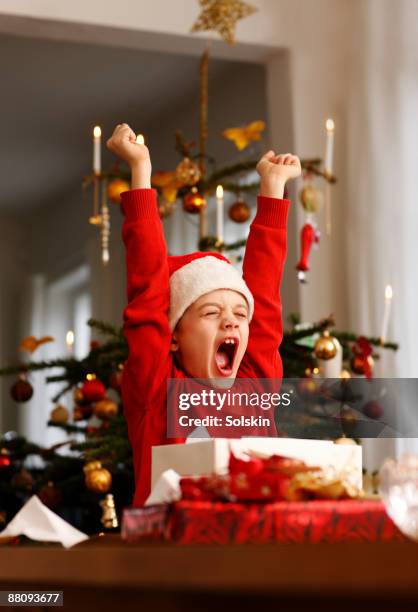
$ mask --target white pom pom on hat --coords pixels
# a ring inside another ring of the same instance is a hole
[[[201,296],[210,292],[221,289],[228,289],[236,291],[243,295],[247,302],[249,310],[249,320],[251,320],[254,310],[254,300],[252,294],[241,275],[226,257],[216,252],[197,252],[179,256],[169,256],[168,260],[170,280],[170,296],[169,319],[170,329],[174,330],[178,322],[188,308]]]

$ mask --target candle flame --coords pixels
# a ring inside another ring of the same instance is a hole
[[[392,299],[393,295],[393,291],[391,285],[387,285],[385,289],[385,298],[388,302],[389,301]]]
[[[71,330],[69,330],[66,335],[66,343],[68,347],[72,347],[74,343],[74,332]]]
[[[329,131],[334,131],[335,127],[335,124],[333,120],[331,119],[327,119],[326,124],[326,130]]]
[[[218,185],[216,189],[216,195],[217,199],[222,199],[223,197],[223,189],[222,185]]]
[[[93,373],[89,373],[86,375],[86,379],[89,381],[94,380],[96,379],[96,375]]]
[[[101,136],[101,130],[100,126],[95,126],[93,132],[94,139],[95,138],[100,138]]]
[[[139,144],[143,145],[145,144],[145,140],[143,135],[142,134],[138,134],[136,138],[136,143]]]

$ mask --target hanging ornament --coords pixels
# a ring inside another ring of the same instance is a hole
[[[336,356],[338,348],[336,343],[336,339],[331,336],[328,330],[324,330],[321,336],[315,344],[314,349],[314,354],[317,359],[324,360],[328,360],[332,359]]]
[[[206,200],[204,196],[198,192],[197,187],[192,187],[189,193],[186,194],[183,199],[183,207],[185,211],[191,214],[198,214],[202,209],[206,207]]]
[[[191,186],[196,184],[200,180],[201,174],[200,170],[197,164],[188,157],[184,157],[184,159],[180,162],[176,168],[176,176],[178,180],[182,185]]]
[[[24,491],[32,491],[34,482],[32,475],[24,467],[20,471],[15,473],[12,477],[10,482],[12,487]]]
[[[0,450],[0,471],[4,471],[5,470],[11,466],[11,460],[9,455],[10,455],[9,451],[4,448]]]
[[[102,382],[96,378],[94,374],[87,374],[87,380],[83,384],[81,388],[81,392],[83,397],[83,401],[90,403],[93,403],[99,401],[104,398],[106,392],[106,388]]]
[[[310,252],[313,244],[318,244],[320,239],[320,233],[311,222],[308,222],[303,225],[300,235],[301,245],[301,257],[296,267],[298,271],[298,278],[300,282],[306,282],[306,272],[310,270],[309,261]]]
[[[130,191],[130,186],[128,182],[121,179],[117,178],[112,180],[108,183],[107,192],[108,197],[110,201],[116,204],[121,204],[121,194],[126,191]]]
[[[50,416],[50,421],[56,424],[64,424],[68,422],[69,418],[69,413],[67,409],[63,406],[62,405],[58,405],[51,411]]]
[[[340,413],[341,424],[344,434],[350,437],[353,433],[356,427],[357,421],[356,417],[354,413],[351,409],[347,407],[343,407]]]
[[[13,400],[17,402],[22,403],[30,400],[33,394],[33,389],[32,385],[28,381],[25,373],[20,373],[18,379],[13,385],[10,390],[10,393]]]
[[[374,419],[379,419],[383,416],[384,412],[384,408],[380,403],[375,400],[369,400],[363,407],[363,411],[365,415],[369,418]]]
[[[303,209],[309,214],[316,213],[321,209],[323,202],[323,197],[322,192],[315,187],[312,183],[307,183],[300,192],[299,196]]]
[[[73,409],[73,421],[76,422],[85,419],[83,408],[82,406],[76,405]]]
[[[352,346],[353,357],[350,362],[350,367],[355,374],[362,376],[366,376],[366,378],[371,378],[373,373],[374,361],[372,355],[372,347],[365,337],[361,336],[357,340]]]
[[[251,15],[257,10],[255,7],[240,0],[199,0],[202,10],[192,28],[192,32],[203,31],[217,31],[223,39],[230,44],[234,44],[235,40],[235,30],[237,21]]]
[[[234,142],[236,148],[240,151],[244,149],[253,141],[257,141],[261,140],[261,134],[265,127],[265,121],[255,121],[245,126],[241,127],[228,128],[222,133],[223,137]]]
[[[99,503],[103,511],[102,513],[101,522],[104,528],[108,530],[112,530],[118,528],[118,522],[116,510],[114,500],[113,494],[107,494],[104,500]]]
[[[58,489],[57,489],[52,481],[48,481],[38,492],[37,494],[40,500],[50,509],[54,509],[60,504],[62,500],[62,496]]]
[[[93,412],[95,416],[101,419],[109,419],[115,416],[118,412],[118,405],[112,400],[108,398],[105,398],[94,404]]]
[[[116,371],[115,371],[110,375],[109,380],[109,384],[110,388],[111,388],[119,392],[120,392],[122,382],[124,365],[123,364],[119,364]]]
[[[236,202],[231,205],[229,209],[228,214],[231,220],[237,223],[243,223],[249,220],[250,214],[250,209],[247,203],[243,200],[240,197]]]
[[[91,491],[97,493],[106,493],[110,489],[112,482],[112,475],[106,468],[102,467],[101,461],[91,461],[83,468],[85,475],[85,486]]]

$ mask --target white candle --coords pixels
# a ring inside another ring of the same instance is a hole
[[[222,185],[218,185],[216,190],[217,208],[216,223],[217,235],[217,239],[221,244],[223,241],[223,226],[224,204],[223,189]]]
[[[389,321],[392,299],[393,295],[393,291],[391,285],[387,285],[385,289],[385,304],[382,328],[380,339],[382,344],[384,343],[387,335]]]
[[[328,119],[326,122],[326,129],[327,133],[326,144],[324,167],[325,171],[330,174],[332,173],[333,165],[333,160],[334,138],[334,133],[335,125],[333,119]]]
[[[69,330],[66,335],[66,342],[69,354],[71,355],[73,351],[74,341],[74,332],[71,330]]]
[[[136,143],[139,144],[143,145],[145,144],[145,140],[143,135],[142,134],[138,134],[136,138]]]
[[[93,171],[96,175],[101,173],[101,129],[99,126],[95,126],[93,132]]]

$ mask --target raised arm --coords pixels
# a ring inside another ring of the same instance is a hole
[[[243,266],[243,276],[254,297],[255,305],[254,315],[250,325],[249,344],[242,364],[243,374],[250,371],[260,378],[282,378],[282,365],[278,350],[282,340],[283,332],[282,310],[280,294],[280,287],[287,251],[287,220],[290,201],[283,198],[285,184],[287,180],[299,176],[301,172],[300,160],[296,157],[290,154],[276,156],[273,151],[269,151],[260,161],[257,168],[261,178],[260,194],[257,200],[257,213],[251,225],[249,237],[247,242]]]
[[[128,302],[123,314],[124,320],[124,332],[129,346],[129,357],[125,365],[123,389],[125,413],[129,421],[140,419],[144,410],[152,405],[153,400],[165,385],[171,364],[170,347],[171,333],[169,328],[167,315],[169,303],[169,278],[166,246],[161,221],[158,214],[156,192],[150,188],[151,163],[147,147],[135,143],[135,135],[126,123],[116,127],[114,134],[107,144],[109,148],[130,165],[132,174],[132,190],[122,193],[122,210],[125,217],[122,231],[122,235],[126,250],[127,295]]]

